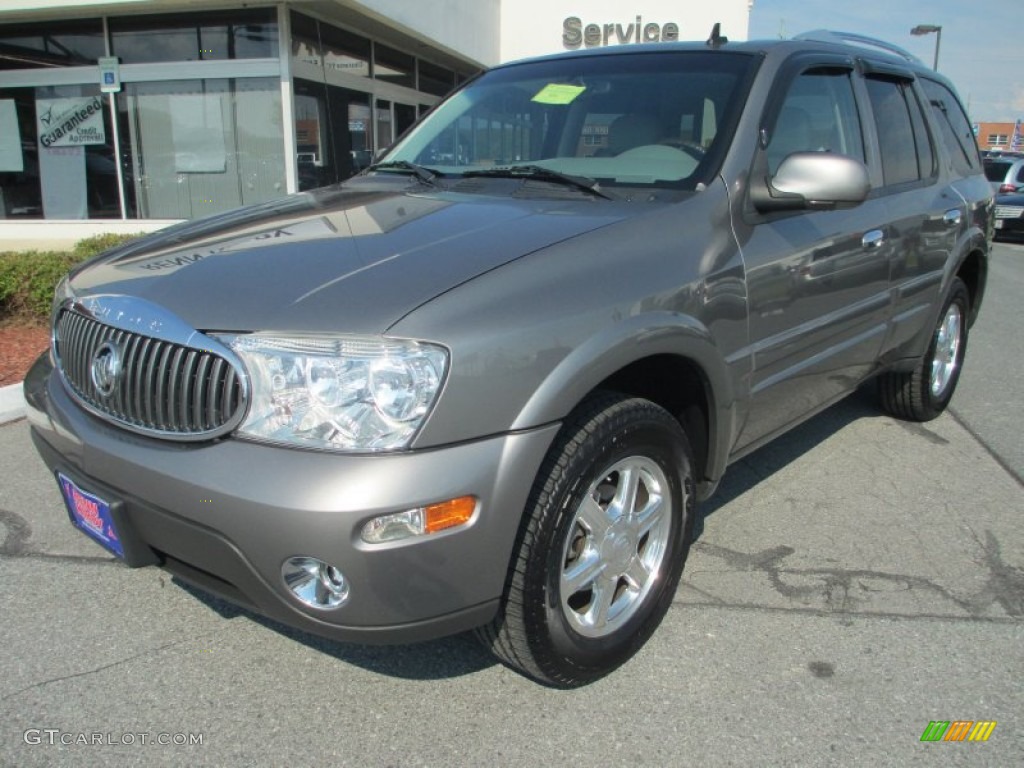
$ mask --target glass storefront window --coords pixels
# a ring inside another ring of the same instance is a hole
[[[294,86],[294,113],[297,154],[298,186],[299,192],[319,187],[334,181],[333,174],[329,172],[327,108],[325,86],[296,79]]]
[[[329,80],[334,73],[370,78],[370,58],[371,48],[369,40],[360,36],[321,22],[320,30],[325,72]]]
[[[128,84],[118,99],[123,148],[127,153],[124,173],[131,178],[132,194],[128,195],[129,217],[165,219],[190,219],[285,195],[283,140],[279,83],[275,78],[250,78],[246,79],[217,79]]]
[[[394,134],[391,111],[391,101],[379,100],[376,101],[376,138],[377,146],[385,150],[394,140]]]
[[[322,70],[322,60],[320,48],[318,23],[316,20],[298,13],[292,12],[290,16],[291,36],[291,55],[293,64],[307,65]]]
[[[371,43],[367,38],[292,11],[291,17],[292,39],[291,49],[292,61],[300,65],[300,72],[313,75],[306,67],[321,69],[320,77],[329,82],[338,80],[337,75],[370,78]]]
[[[47,22],[26,24],[0,25],[0,69],[26,69],[61,66],[78,66],[95,65],[97,58],[105,55],[102,23],[101,19],[84,19],[51,23]]]
[[[352,166],[351,173],[357,173],[363,170],[373,162],[373,144],[370,130],[371,120],[371,113],[368,94],[363,98],[357,98],[354,92],[349,91],[351,98],[348,108],[348,129],[351,147]]]
[[[378,43],[374,47],[374,78],[383,81],[415,89],[415,57]]]
[[[367,166],[372,158],[370,94],[326,84],[295,79],[295,129],[297,142],[298,189],[303,191],[345,180]]]
[[[438,66],[426,61],[419,60],[419,90],[436,96],[445,96],[452,90],[455,84],[455,72],[446,68]]]
[[[199,13],[111,18],[109,24],[113,54],[124,64],[179,61],[215,60],[278,57],[276,16],[272,8],[227,11],[225,12]]]
[[[396,139],[401,136],[415,123],[417,115],[417,110],[415,105],[400,103],[395,103],[394,107],[395,125],[395,135]]]
[[[58,219],[119,218],[121,214],[119,188],[107,97],[100,95],[97,86],[81,86],[0,89],[0,218],[37,218]]]
[[[166,76],[196,78],[154,82],[127,81],[117,95],[99,94],[91,73],[72,78],[79,86],[0,87],[0,217],[65,219],[99,218],[189,219],[285,195],[285,160],[297,161],[300,191],[345,180],[371,164],[375,149],[389,145],[430,106],[421,102],[446,95],[465,75],[456,69],[418,60],[413,54],[291,10],[291,44],[281,53],[278,49],[277,5],[256,8],[106,17],[111,53],[124,64],[169,63]],[[51,69],[54,83],[70,79],[58,68],[92,66],[105,54],[104,19],[0,24],[0,69]],[[291,55],[297,146],[285,149],[282,126],[281,83],[277,77],[231,78],[214,65],[215,78],[195,77],[208,67],[183,66],[181,75],[174,74],[173,63],[274,58]],[[396,97],[402,91],[374,85],[371,78],[422,93]],[[374,90],[387,90],[387,99],[374,100]],[[113,97],[117,117],[111,120],[110,101]],[[52,82],[47,74],[35,82]]]

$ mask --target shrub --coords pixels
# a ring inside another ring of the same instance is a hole
[[[72,251],[54,251],[0,252],[0,321],[36,322],[44,323],[48,320],[55,286],[62,276],[74,265],[106,249],[135,238],[137,235],[115,235],[107,234],[86,239],[76,243]]]
[[[80,260],[84,260],[112,248],[142,236],[143,233],[135,234],[119,234],[107,233],[80,240],[74,246],[73,252]]]

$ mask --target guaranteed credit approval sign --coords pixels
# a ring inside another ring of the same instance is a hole
[[[63,147],[106,143],[103,120],[103,102],[99,96],[78,97],[36,100],[37,127],[40,145],[45,148]]]

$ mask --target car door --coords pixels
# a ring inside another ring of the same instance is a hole
[[[749,201],[737,226],[748,283],[750,353],[753,362],[748,413],[735,447],[737,453],[751,449],[850,390],[872,370],[886,336],[890,312],[890,268],[899,241],[892,238],[892,215],[889,202],[874,195],[865,202],[841,208],[759,213]],[[864,132],[863,89],[854,61],[848,57],[804,55],[782,73],[766,106],[759,143],[753,165],[751,186],[761,177],[773,175],[784,158],[796,151],[839,153],[869,163],[870,138]]]
[[[881,166],[882,184],[875,192],[875,198],[886,206],[889,215],[886,236],[893,246],[890,265],[893,309],[890,327],[882,352],[885,362],[894,362],[908,356],[919,343],[922,333],[930,335],[945,269],[958,238],[968,225],[969,213],[963,196],[957,192],[948,168],[939,167],[938,137],[933,136],[926,119],[927,97],[915,84],[913,75],[889,63],[881,64],[864,62],[864,79]]]

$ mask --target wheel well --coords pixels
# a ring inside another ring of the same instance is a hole
[[[973,250],[959,267],[957,275],[966,285],[970,296],[970,312],[969,323],[972,325],[977,316],[984,288],[986,276],[986,265],[981,253]]]
[[[710,390],[702,371],[690,359],[669,355],[659,355],[634,362],[605,379],[597,388],[613,390],[654,402],[664,408],[676,418],[686,433],[693,449],[698,478],[707,476],[710,435]]]

